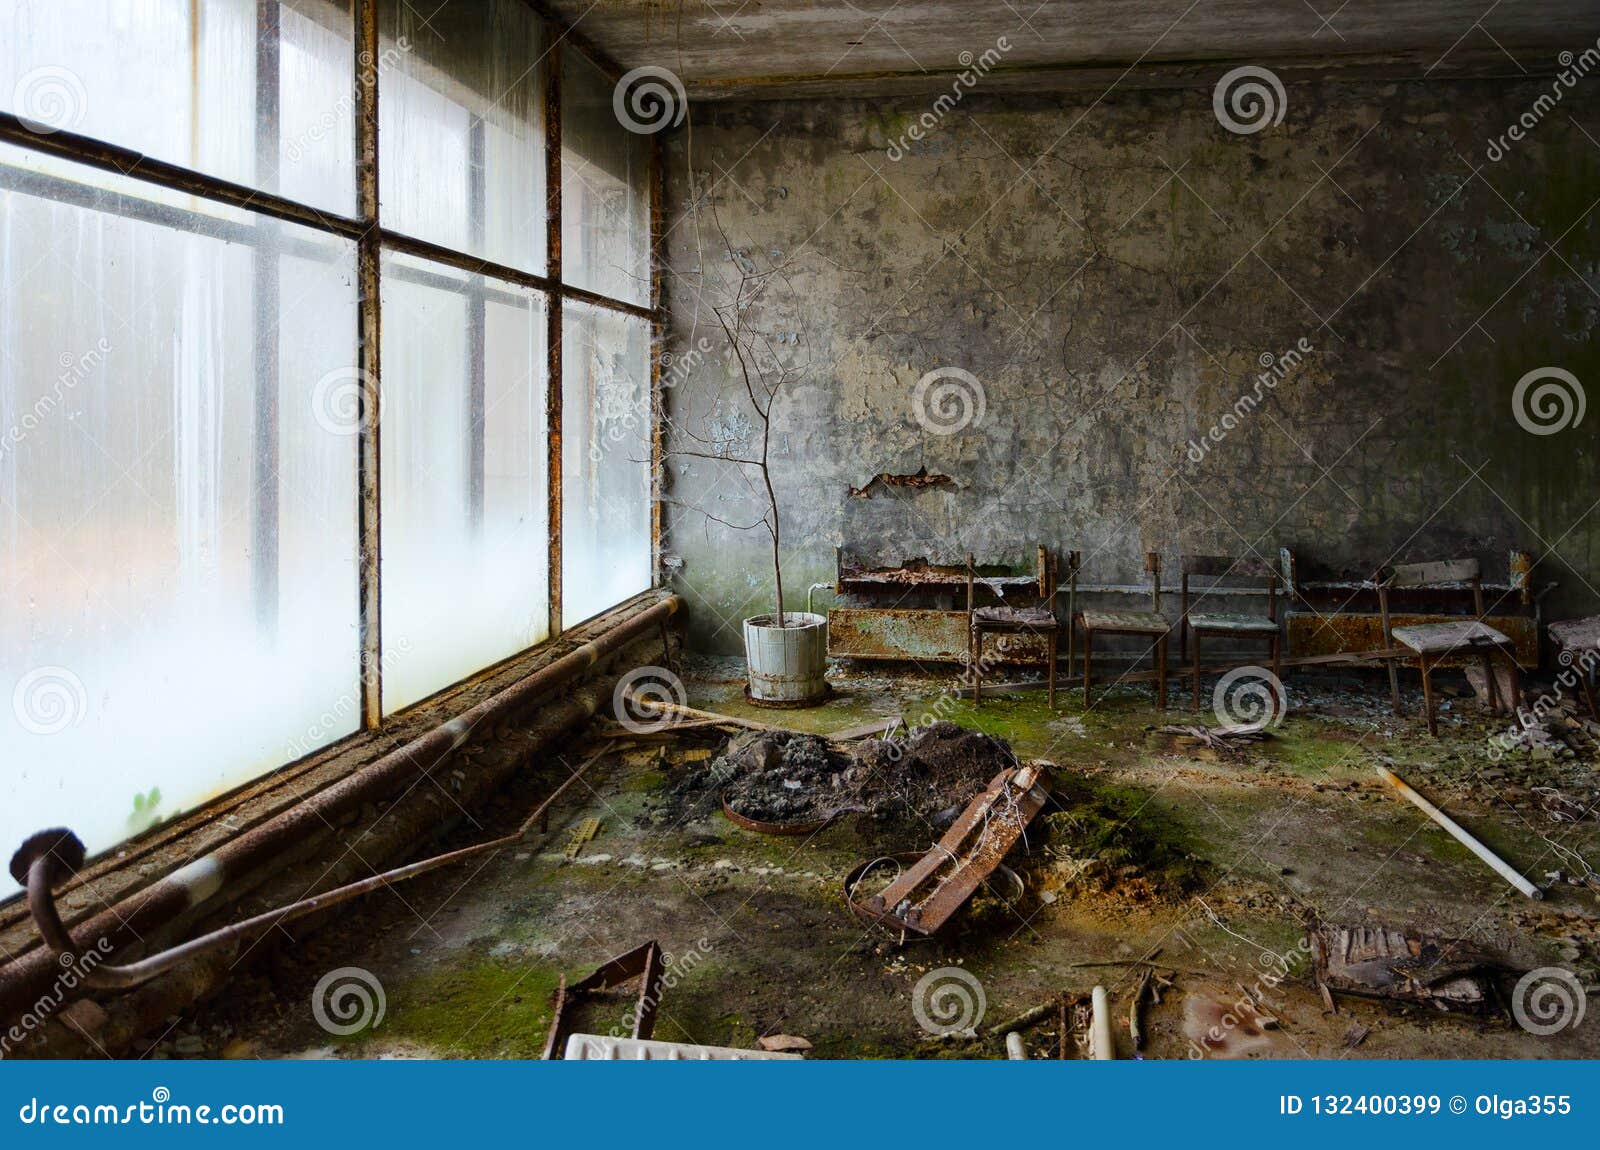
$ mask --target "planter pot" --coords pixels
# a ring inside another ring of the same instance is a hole
[[[774,626],[774,615],[764,615],[746,619],[743,624],[749,683],[748,694],[752,702],[776,706],[803,707],[820,703],[831,691],[825,677],[827,662],[827,621],[825,616],[806,612],[784,612],[790,626]]]

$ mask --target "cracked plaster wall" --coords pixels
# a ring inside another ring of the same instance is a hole
[[[1548,87],[1544,82],[1332,83],[1289,86],[1284,122],[1253,135],[1232,135],[1216,122],[1209,89],[994,99],[971,95],[895,163],[885,152],[928,107],[926,100],[700,105],[667,144],[667,252],[668,448],[708,438],[737,455],[756,429],[709,309],[741,268],[780,269],[751,316],[787,364],[805,369],[778,400],[773,423],[773,474],[783,509],[785,583],[794,608],[811,582],[832,581],[836,545],[894,561],[903,557],[1029,559],[1036,543],[1083,552],[1085,580],[1136,583],[1143,552],[1239,553],[1295,547],[1304,573],[1363,573],[1382,560],[1480,554],[1489,578],[1503,579],[1510,547],[1539,555],[1538,578],[1561,581],[1546,616],[1600,609],[1600,517],[1595,463],[1600,412],[1555,435],[1533,436],[1512,418],[1512,390],[1530,369],[1561,366],[1591,392],[1600,387],[1594,328],[1600,312],[1600,102],[1594,77],[1495,164],[1484,149]],[[691,643],[705,650],[739,651],[739,618],[772,608],[768,539],[709,520],[754,521],[762,512],[754,475],[730,464],[673,456],[667,460],[664,543],[673,584],[689,598]],[[982,384],[983,418],[952,434],[933,434],[916,420],[913,394],[924,373],[955,366]],[[1313,349],[1196,463],[1192,447],[1254,388],[1265,356],[1281,357],[1304,339]],[[919,469],[951,475],[954,487],[847,496],[875,474]]]

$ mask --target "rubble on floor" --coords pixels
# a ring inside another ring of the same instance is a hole
[[[1491,1005],[1492,975],[1500,964],[1468,940],[1412,935],[1387,927],[1347,926],[1323,923],[1307,933],[1318,980],[1333,991],[1432,1006],[1442,1010],[1483,1012]]]
[[[729,740],[721,753],[705,766],[686,770],[651,808],[651,819],[658,824],[711,816],[726,798],[730,807],[744,818],[779,824],[806,824],[853,812],[864,814],[876,821],[911,824],[921,833],[950,824],[964,805],[999,771],[1019,765],[1007,742],[946,722],[935,722],[906,737],[865,741],[847,751],[819,736],[792,732],[747,731]]]

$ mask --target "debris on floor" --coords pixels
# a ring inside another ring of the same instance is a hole
[[[1220,757],[1233,758],[1240,756],[1246,746],[1269,739],[1272,735],[1266,729],[1243,726],[1210,728],[1196,725],[1170,725],[1159,728],[1159,733],[1174,736],[1172,741],[1173,749],[1189,751],[1203,749],[1211,751]]]
[[[564,1056],[569,1047],[569,1038],[576,1037],[576,1013],[590,1000],[604,997],[604,992],[616,989],[636,980],[639,985],[638,995],[628,1012],[633,1040],[648,1040],[653,1033],[656,1014],[661,1002],[664,962],[660,946],[654,939],[612,959],[578,982],[569,985],[562,975],[555,994],[553,1016],[541,1058],[545,1060]]]
[[[846,880],[846,898],[858,916],[916,934],[930,935],[939,930],[994,872],[1045,803],[1052,779],[1047,765],[1041,762],[1010,769],[997,775],[926,855],[899,873],[883,890],[862,897],[859,888],[873,862],[865,863]]]
[[[1445,1011],[1483,1011],[1491,1004],[1491,978],[1499,965],[1471,941],[1412,935],[1387,927],[1347,926],[1323,923],[1307,933],[1318,979],[1332,991],[1432,1006]]]
[[[789,826],[819,823],[848,812],[864,813],[877,822],[911,824],[925,843],[929,827],[947,826],[972,795],[997,772],[1017,765],[1017,758],[1005,741],[946,722],[936,722],[905,738],[867,741],[847,749],[820,736],[784,731],[749,731],[734,737],[708,765],[685,772],[653,807],[651,816],[657,823],[675,823],[683,817],[708,818],[726,800],[730,809],[744,819]]]

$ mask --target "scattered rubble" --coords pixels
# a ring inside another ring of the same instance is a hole
[[[1318,979],[1332,991],[1432,1006],[1442,1010],[1483,1012],[1491,1003],[1491,980],[1498,964],[1474,944],[1466,940],[1410,935],[1393,928],[1320,924],[1307,934]]]
[[[783,731],[750,731],[734,737],[708,765],[686,771],[651,810],[656,823],[708,817],[726,800],[737,815],[767,823],[802,824],[825,820],[847,812],[860,812],[879,822],[909,823],[922,835],[952,822],[959,811],[993,775],[1019,762],[1006,742],[948,722],[935,722],[903,738],[870,740],[846,749],[819,736]]]

